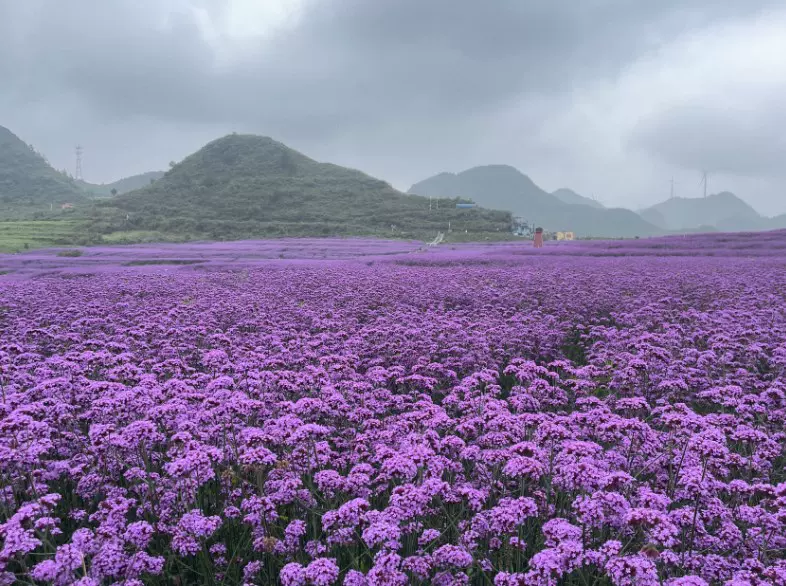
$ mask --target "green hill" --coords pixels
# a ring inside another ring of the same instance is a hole
[[[504,236],[510,232],[511,218],[509,213],[482,209],[456,209],[457,198],[431,202],[426,198],[401,193],[386,183],[355,170],[316,161],[268,137],[234,134],[213,141],[175,166],[154,183],[99,204],[91,222],[90,230],[114,241],[126,234],[155,234],[170,239],[234,239],[272,236],[371,235],[430,238],[451,228],[452,238],[465,237]]]
[[[509,211],[531,223],[553,231],[573,231],[579,236],[608,237],[629,237],[655,235],[663,232],[658,228],[647,222],[634,212],[620,208],[598,208],[593,206],[568,203],[538,187],[530,178],[514,168],[506,165],[491,165],[472,168],[458,174],[442,173],[413,185],[408,192],[415,194],[434,197],[457,196],[469,198],[481,206]]]
[[[78,182],[80,186],[89,193],[101,197],[112,197],[112,190],[116,190],[116,195],[122,194],[145,187],[164,176],[165,172],[161,171],[152,171],[123,178],[112,183],[100,184],[93,184],[85,182]]]
[[[38,153],[9,130],[0,125],[0,219],[15,219],[37,215],[41,218],[48,217],[61,212],[62,204],[70,203],[75,206],[86,201],[86,196],[82,189],[69,177],[51,167],[44,157]]]

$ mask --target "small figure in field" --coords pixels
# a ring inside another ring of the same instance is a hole
[[[539,227],[535,229],[534,240],[534,248],[543,248],[543,229]]]

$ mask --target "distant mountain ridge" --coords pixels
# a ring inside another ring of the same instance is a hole
[[[155,231],[192,237],[222,239],[283,235],[391,235],[433,238],[440,231],[447,232],[448,228],[469,234],[510,233],[511,217],[508,212],[484,209],[456,210],[455,200],[430,210],[428,199],[399,192],[387,183],[355,170],[328,163],[320,163],[268,137],[252,135],[232,134],[213,141],[175,165],[154,183],[103,202],[100,207],[110,219],[108,227],[106,217],[101,220],[100,230]]]
[[[118,196],[119,195],[138,189],[145,187],[164,176],[165,171],[153,171],[122,178],[114,182],[105,184],[93,184],[85,182],[79,182],[79,185],[85,190],[95,195],[108,196],[112,195],[113,188]]]
[[[748,204],[735,195],[729,192],[722,192],[702,198],[672,198],[650,207],[640,212],[644,218],[665,230],[676,231],[689,230],[702,225],[712,226],[719,230],[725,231],[754,230],[766,229],[771,220],[762,216]]]
[[[518,169],[505,165],[489,165],[455,173],[442,173],[413,185],[408,196],[399,192],[386,183],[355,170],[317,162],[269,138],[250,135],[230,135],[210,143],[167,172],[157,171],[139,174],[99,186],[75,180],[66,173],[55,170],[41,154],[9,130],[0,125],[0,220],[36,219],[80,221],[90,215],[91,229],[98,232],[148,230],[148,238],[159,238],[158,232],[219,238],[286,235],[390,235],[422,237],[450,228],[454,234],[488,235],[508,233],[512,213],[550,230],[572,230],[580,236],[625,237],[708,231],[746,231],[786,229],[786,214],[771,218],[764,217],[732,193],[724,192],[704,198],[673,198],[635,213],[623,208],[608,208],[565,187],[548,194]],[[455,209],[456,202],[472,200],[481,207],[471,212]],[[430,206],[428,201],[413,194],[451,200]],[[108,200],[114,188],[118,196],[116,201],[95,202],[96,198]]]
[[[651,224],[632,211],[621,208],[604,208],[593,205],[566,203],[561,198],[577,201],[586,199],[568,190],[559,190],[559,196],[548,193],[536,185],[530,178],[513,167],[506,165],[488,165],[468,169],[459,173],[441,173],[418,183],[410,188],[409,193],[434,197],[465,197],[484,207],[508,211],[548,230],[559,231],[572,231],[581,236],[616,237],[648,236],[664,233],[661,229]]]
[[[567,188],[560,188],[551,194],[564,203],[574,205],[585,205],[599,209],[605,209],[605,206],[599,202],[595,200],[578,194],[572,190]]]

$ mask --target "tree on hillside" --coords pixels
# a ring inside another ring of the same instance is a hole
[[[117,195],[118,192],[116,188],[112,188],[110,192],[113,197]]]
[[[294,176],[297,172],[297,166],[290,154],[288,150],[284,150],[282,154],[280,163],[282,170],[289,176]]]

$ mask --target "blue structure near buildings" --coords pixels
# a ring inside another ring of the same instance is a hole
[[[457,205],[456,203],[456,208],[461,209],[468,209],[477,207],[478,206],[474,203],[458,203]]]
[[[517,236],[527,237],[531,237],[533,234],[533,226],[522,217],[518,216],[513,218],[512,229],[512,233]]]

